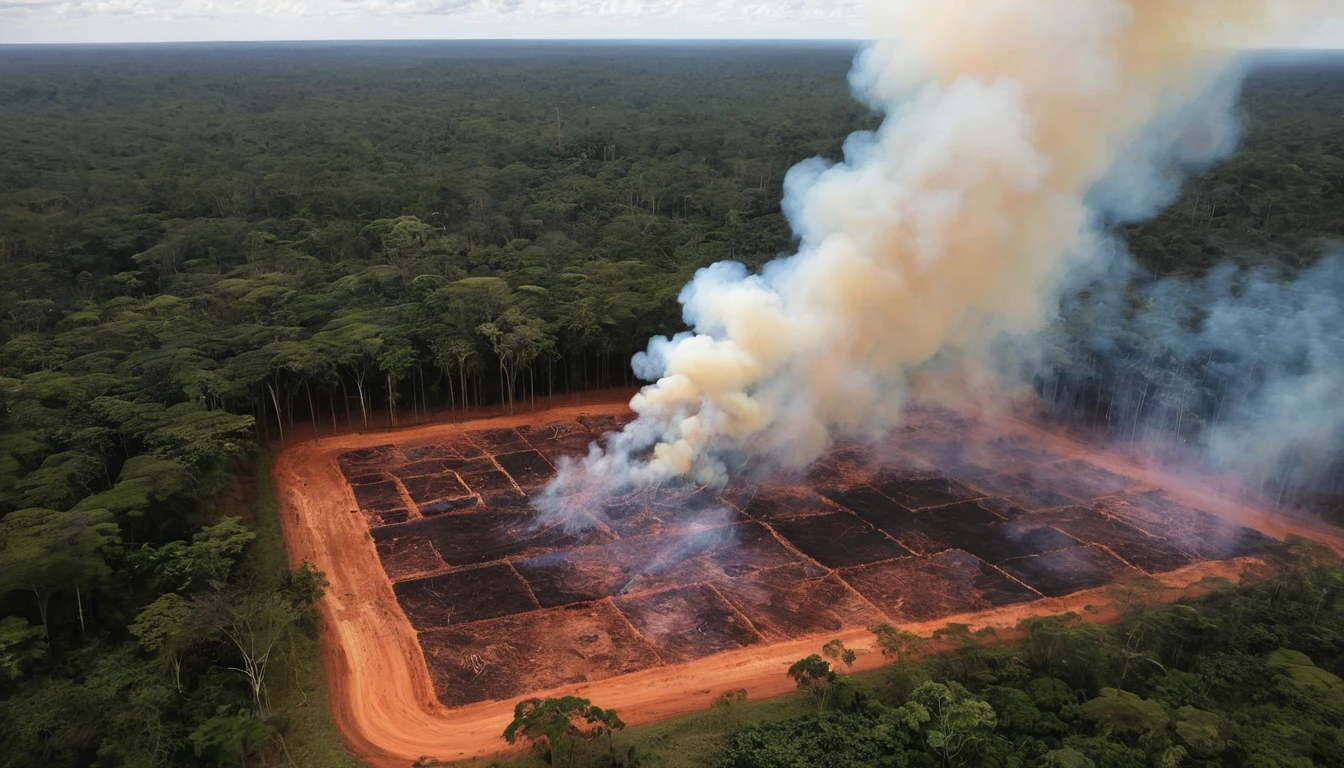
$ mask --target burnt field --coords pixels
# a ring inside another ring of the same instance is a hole
[[[1183,503],[1138,477],[1107,470],[1077,455],[1062,455],[1021,433],[989,428],[953,412],[918,408],[902,431],[881,443],[837,446],[801,476],[782,479],[747,465],[724,491],[664,487],[591,503],[576,526],[545,525],[530,505],[564,456],[578,456],[622,422],[607,415],[512,428],[469,429],[440,442],[381,445],[342,453],[336,459],[370,531],[401,608],[417,633],[439,700],[448,707],[506,699],[575,682],[592,681],[720,653],[887,622],[925,622],[1071,594],[1137,576],[1170,572],[1196,563],[1258,554],[1274,540]]]

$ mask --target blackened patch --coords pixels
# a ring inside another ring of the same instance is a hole
[[[1043,487],[1083,501],[1088,501],[1121,493],[1137,486],[1138,482],[1131,478],[1111,472],[1083,460],[1075,459],[1037,468],[1031,471],[1031,476]]]
[[[1149,573],[1162,573],[1176,570],[1196,562],[1197,558],[1165,540],[1150,535],[1126,523],[1087,507],[1075,506],[1040,514],[1034,518],[1054,527],[1085,543],[1103,546],[1131,565]]]
[[[376,549],[384,569],[391,579],[398,580],[411,576],[434,572],[446,568],[445,564],[434,549],[428,538],[421,534],[408,534],[384,538],[376,542]]]
[[[762,638],[735,609],[709,585],[697,585],[655,593],[614,599],[615,605],[630,621],[638,632],[649,640],[665,663],[681,663],[725,651],[733,650],[760,643]]]
[[[394,584],[397,598],[413,627],[418,631],[422,631],[534,610],[536,606],[525,584],[507,563],[456,571]]]
[[[1038,595],[966,552],[954,550],[933,555],[885,562],[840,571],[840,576],[895,622],[923,622],[959,614],[971,613],[1038,599]]]
[[[870,524],[847,512],[837,512],[831,514],[793,518],[772,523],[772,527],[796,548],[822,565],[831,568],[841,568],[896,558],[913,556],[911,552]]]
[[[449,472],[444,474],[408,478],[403,481],[403,485],[411,499],[418,505],[422,506],[427,503],[444,499],[460,499],[471,495],[471,491],[464,485],[454,473]]]
[[[460,498],[441,499],[417,505],[421,515],[428,517],[432,516],[464,511],[470,509],[476,508],[479,502],[476,496],[468,496]]]
[[[497,455],[494,460],[517,482],[519,487],[529,490],[539,488],[547,483],[555,473],[555,469],[535,450],[524,451]]]
[[[575,683],[596,681],[660,665],[652,647],[608,601],[549,610],[535,611],[420,633],[420,641],[439,702],[451,708],[482,701],[511,699],[537,691]]]
[[[810,489],[796,486],[785,486],[781,487],[762,485],[755,487],[750,494],[745,494],[739,499],[743,513],[753,519],[763,521],[779,520],[803,515],[835,512],[835,508]]]
[[[864,627],[883,620],[883,616],[835,575],[807,564],[762,570],[749,575],[715,581],[716,587],[753,625],[770,643],[837,631],[846,627]]]
[[[469,430],[464,433],[469,440],[487,454],[495,454],[529,450],[531,447],[517,431],[511,428],[494,428],[496,429]]]
[[[998,566],[1011,575],[1047,597],[1061,597],[1080,591],[1105,585],[1134,572],[1106,551],[1094,546],[1078,546],[1006,561]]]
[[[351,487],[359,507],[363,511],[370,514],[405,509],[405,503],[394,481],[376,483]]]
[[[1011,474],[1000,474],[990,475],[970,481],[973,486],[992,495],[998,495],[1019,506],[1031,511],[1060,507],[1075,504],[1078,500],[1037,484],[1027,471]]]
[[[379,512],[373,515],[373,525],[382,526],[406,522],[409,518],[409,512],[404,509]]]
[[[836,504],[853,512],[869,522],[876,525],[879,521],[891,516],[909,515],[909,511],[874,489],[864,486],[849,488],[839,488],[825,487],[817,489],[819,493]]]
[[[385,473],[381,472],[371,472],[347,478],[348,483],[353,486],[368,485],[390,481],[391,477]]]
[[[611,432],[620,431],[625,425],[634,420],[635,413],[627,413],[619,415],[600,415],[585,414],[579,415],[576,420],[586,428],[591,433],[599,436]]]
[[[450,515],[442,515],[407,523],[428,538],[445,562],[454,566],[479,564],[571,547],[603,542],[610,539],[599,531],[566,532],[561,526],[538,526],[536,516],[524,513],[481,509]]]
[[[905,507],[914,510],[971,500],[986,495],[950,478],[942,477],[908,478],[880,474],[875,486],[878,491]]]

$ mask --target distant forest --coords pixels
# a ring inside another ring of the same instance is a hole
[[[288,571],[261,593],[233,567],[253,535],[235,521],[201,527],[200,504],[218,498],[239,462],[298,422],[348,429],[450,408],[633,383],[627,361],[651,336],[681,329],[677,294],[696,269],[727,258],[757,267],[794,246],[780,203],[784,173],[815,154],[837,159],[845,136],[880,122],[849,95],[846,77],[855,49],[839,45],[416,44],[0,48],[0,560],[0,723],[0,765],[226,764],[265,745],[268,732],[237,712],[262,710],[245,684],[218,671],[238,662],[219,635],[187,632],[248,610],[305,626],[321,575]],[[1240,155],[1188,183],[1183,198],[1156,220],[1123,231],[1137,260],[1156,274],[1196,276],[1223,260],[1304,268],[1344,234],[1344,60],[1301,62],[1278,58],[1251,77],[1243,100],[1249,129]],[[169,658],[176,673],[132,714],[116,708],[126,689],[149,686],[151,659]]]

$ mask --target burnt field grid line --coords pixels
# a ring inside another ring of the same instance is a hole
[[[1057,505],[1036,507],[1018,503],[1017,499],[1011,494],[986,492],[983,487],[974,482],[966,481],[960,482],[983,495],[972,501],[998,498],[1020,507],[1029,514],[1049,512],[1088,502],[1078,500],[1056,491],[1052,492],[1071,500],[1071,501]],[[1001,517],[998,513],[993,513]]]
[[[1108,545],[1102,542],[1091,541],[1085,543],[1103,550],[1122,563],[1127,567],[1142,574],[1153,575],[1153,573],[1145,569],[1138,567],[1122,556]]]
[[[505,559],[501,561],[508,565],[509,569],[517,576],[524,586],[529,597],[534,605],[534,610],[540,610],[542,607],[534,591],[530,582],[519,572],[511,559]]]
[[[998,573],[1002,575],[1010,581],[1020,585],[1034,594],[1038,596],[1038,599],[1045,599],[1045,595],[1033,587],[1008,573],[997,565],[988,562],[972,554],[970,555],[978,560],[986,566]],[[1032,555],[1029,557],[1035,557],[1040,555]],[[1047,553],[1038,553],[1042,555]],[[1060,551],[1058,550],[1049,550],[1052,551]],[[1067,547],[1061,548],[1066,549]]]
[[[966,503],[975,503],[994,497],[967,483],[961,483],[972,490],[982,494],[973,498],[914,508],[903,505],[893,500],[893,503],[910,513],[917,515],[932,512]],[[986,507],[981,507],[1005,522],[1009,519],[994,510]],[[880,489],[873,489],[881,494]]]
[[[830,574],[834,570],[823,565],[818,561],[804,553],[790,542],[787,538],[779,534],[769,523],[762,521],[756,521],[756,524],[760,525],[765,528],[776,541],[787,551],[792,553],[804,561],[817,567]],[[788,567],[786,566],[775,566],[778,567]],[[772,569],[762,569],[765,570],[774,570]]]
[[[758,492],[759,484],[752,484],[749,488],[749,492],[745,500],[737,502],[724,498],[721,494],[720,498],[723,503],[735,509],[745,517],[750,518],[745,509],[755,498]]]
[[[888,622],[892,621],[891,617],[877,606],[844,578],[842,570],[825,566],[811,557],[802,552],[766,522],[759,522],[778,541],[789,551],[795,554],[806,562],[819,568],[826,574],[822,578],[834,576],[844,589],[856,596],[862,603],[874,609],[877,615],[884,617]],[[880,528],[875,530],[903,549],[910,550]],[[904,559],[906,557],[894,557],[864,565],[869,566]],[[842,507],[841,511],[852,516],[861,523],[867,522],[851,511]],[[763,570],[767,571],[790,567],[785,565]],[[729,603],[741,614],[741,609],[729,599]],[[759,632],[752,623],[753,630]]]
[[[391,479],[394,483],[398,493],[409,511],[413,513],[412,519],[423,519],[424,517],[419,508],[419,505],[411,498],[409,493],[403,484],[401,478],[395,474],[389,473]]]
[[[433,544],[426,536],[425,543],[440,561],[440,566],[435,568],[404,575],[398,578],[394,578],[389,575],[389,580],[393,585],[404,582],[441,575],[460,569],[455,569],[446,562]],[[386,574],[386,569],[384,566],[384,571]]]
[[[809,518],[839,513],[847,514],[858,517],[853,511],[822,495],[810,487],[803,486],[816,497],[817,503],[813,509],[794,515],[790,515],[789,519]],[[743,514],[750,519],[765,523],[766,521],[753,517],[744,510]]]
[[[787,549],[798,554],[802,558],[827,572],[837,574],[845,568],[875,565],[920,556],[917,552],[886,531],[870,523],[848,509],[837,505],[837,511],[828,510],[812,515],[800,515],[792,519],[808,518],[836,514],[846,514],[853,518],[861,525],[865,525],[872,529],[871,533],[876,534],[896,545],[900,549],[908,553],[854,565],[836,567],[828,566],[803,552],[787,537],[776,531],[770,522],[756,521],[761,525],[767,527],[777,540],[781,541]],[[903,509],[906,513],[915,514]]]
[[[851,594],[856,597],[865,605],[873,609],[876,615],[885,619],[888,624],[897,624],[890,615],[879,607],[845,578],[844,570],[836,569],[832,573],[841,586]],[[877,563],[854,567],[868,567]],[[879,562],[892,562],[892,559]]]
[[[529,494],[524,491],[518,484],[517,480],[500,465],[497,460],[495,454],[486,454],[490,460],[491,464],[509,480],[511,485],[515,488],[523,498],[530,498]]]
[[[702,585],[706,587],[721,599],[732,609],[734,613],[760,642],[768,645],[768,641],[755,625],[736,604],[720,591],[716,585],[710,582],[704,582],[700,584],[688,586],[698,586]]]
[[[591,602],[591,604],[606,602],[612,610],[630,630],[642,642],[657,661],[657,666],[669,666],[667,661],[663,657],[651,640],[638,630],[630,619],[615,603],[614,599],[610,596]],[[737,610],[736,606],[732,607]]]

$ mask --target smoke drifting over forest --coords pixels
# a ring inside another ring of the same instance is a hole
[[[1177,196],[1182,171],[1223,158],[1235,147],[1239,129],[1233,113],[1240,81],[1230,51],[1269,42],[1324,3],[1104,0],[916,2],[885,3],[872,15],[877,41],[861,54],[850,77],[857,96],[886,116],[878,131],[850,136],[842,163],[808,160],[789,172],[783,207],[800,242],[799,251],[751,275],[740,264],[719,263],[700,271],[679,297],[691,332],[655,340],[633,361],[637,375],[652,382],[631,403],[640,417],[582,461],[563,466],[540,506],[563,515],[569,499],[676,480],[721,485],[740,457],[766,455],[781,467],[805,467],[839,434],[875,434],[895,426],[910,395],[911,376],[935,363],[982,393],[1026,374],[1059,375],[1059,353],[1079,353],[1122,325],[1094,326],[1081,338],[1060,342],[1057,322],[1043,344],[1038,334],[1059,314],[1061,298],[1092,281],[1124,277],[1107,225],[1153,215]],[[1241,416],[1266,415],[1302,403],[1270,386],[1259,393],[1266,405],[1242,404]],[[1213,447],[1251,438],[1255,420],[1236,428],[1228,420],[1206,437]],[[1191,344],[1235,343],[1221,326],[1194,333]],[[1167,334],[1171,324],[1153,318],[1141,333]]]
[[[1291,278],[1269,268],[1243,272],[1227,265],[1196,281],[1142,279],[1127,259],[1117,260],[1111,273],[1065,304],[1063,318],[1042,337],[1046,363],[1038,381],[1042,399],[1057,417],[1095,427],[1116,441],[1134,443],[1165,463],[1180,459],[1200,469],[1231,473],[1278,505],[1329,503],[1344,491],[1340,448],[1344,441],[1344,261],[1336,255]]]

